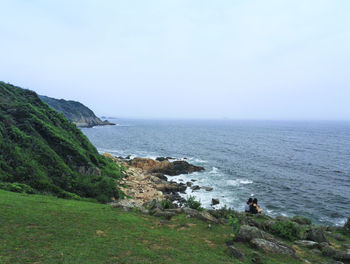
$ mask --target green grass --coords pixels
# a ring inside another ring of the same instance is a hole
[[[212,225],[209,229],[207,223],[194,219],[189,219],[184,215],[175,216],[169,223],[162,224],[161,219],[135,212],[125,212],[118,209],[114,209],[107,205],[82,201],[60,199],[55,197],[14,193],[0,190],[0,263],[8,264],[19,263],[175,263],[251,263],[251,257],[254,251],[245,243],[236,243],[235,246],[243,251],[247,257],[242,262],[230,258],[224,254],[225,242],[232,239],[231,227],[227,225]],[[302,263],[299,261],[291,258],[273,255],[264,255],[260,252],[263,256],[264,263]]]

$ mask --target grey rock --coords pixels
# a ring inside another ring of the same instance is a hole
[[[320,255],[322,253],[319,249],[315,248],[311,250],[312,253],[316,255]]]
[[[322,254],[326,256],[331,257],[335,256],[336,252],[336,250],[332,247],[328,245],[323,247],[322,248]]]
[[[169,221],[175,214],[174,212],[164,211],[160,210],[162,209],[157,208],[151,211],[150,212],[151,215],[158,217],[164,217],[168,219]]]
[[[226,248],[225,253],[232,258],[235,258],[240,259],[244,258],[244,254],[239,250],[232,245],[231,245]]]
[[[319,227],[314,227],[316,228],[312,228],[306,231],[306,238],[307,240],[311,240],[319,243],[326,242],[328,243],[328,239],[326,237],[323,229]]]
[[[200,190],[201,189],[200,186],[196,185],[195,185],[191,187],[192,191]]]
[[[200,211],[194,210],[196,209],[187,208],[183,208],[183,211],[187,216],[199,219],[205,221],[214,223],[218,223],[218,220],[208,212],[206,210]]]
[[[206,190],[207,191],[211,191],[214,189],[211,187],[203,186],[202,188]]]
[[[240,228],[238,233],[235,238],[236,241],[248,242],[255,238],[264,239],[272,241],[274,240],[274,237],[271,235],[261,230],[260,230],[256,227],[254,227],[246,225],[242,225]]]
[[[264,239],[259,238],[255,238],[250,241],[250,245],[255,248],[257,248],[267,253],[280,254],[288,255],[291,256],[295,256],[295,250],[292,248],[286,245],[269,241]]]
[[[334,259],[338,260],[343,261],[349,262],[350,260],[350,252],[339,251],[337,250],[335,254]]]
[[[213,198],[212,199],[212,205],[216,205],[220,203],[219,199]]]
[[[297,244],[298,246],[302,246],[308,248],[317,248],[319,247],[319,243],[315,242],[316,241],[304,240],[298,240],[293,243]]]
[[[186,184],[189,188],[190,187],[194,184],[191,182],[186,182]]]

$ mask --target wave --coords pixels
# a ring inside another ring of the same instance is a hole
[[[234,180],[228,180],[226,181],[227,185],[235,186],[239,186],[241,184],[245,185],[246,184],[252,184],[253,182],[252,180],[242,179],[236,179]]]

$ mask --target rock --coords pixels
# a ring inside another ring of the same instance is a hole
[[[137,168],[140,168],[145,171],[152,173],[160,173],[173,176],[183,174],[188,174],[190,173],[204,170],[204,168],[202,167],[196,166],[189,163],[185,161],[177,161],[171,162],[166,158],[160,160],[162,161],[145,158],[134,158],[134,159],[130,161],[130,165]]]
[[[336,250],[332,247],[328,245],[323,247],[322,248],[322,254],[326,256],[331,257],[335,256],[336,252]]]
[[[350,249],[350,244],[343,244],[343,247],[347,249]]]
[[[298,240],[293,243],[297,244],[298,246],[302,246],[308,248],[317,248],[319,247],[319,243],[313,241],[307,240]]]
[[[260,225],[263,230],[265,230],[270,231],[273,225],[276,221],[274,220],[265,220],[267,221],[263,221]]]
[[[343,264],[345,263],[338,261],[332,260],[326,263],[327,264]]]
[[[308,230],[307,230],[305,235],[307,240],[311,240],[319,243],[326,242],[328,243],[328,239],[326,237],[324,232],[322,228],[318,227],[314,228],[312,228]]]
[[[252,257],[252,262],[258,264],[262,264],[264,263],[262,259],[262,256],[257,252],[253,252]]]
[[[329,243],[325,242],[320,242],[322,243],[319,243],[320,248],[322,248],[326,246],[329,246]]]
[[[190,187],[194,184],[192,182],[186,182],[187,187]]]
[[[288,217],[279,215],[279,216],[276,217],[276,220],[283,221],[288,221],[292,220]]]
[[[85,175],[89,176],[94,175],[101,176],[101,170],[99,168],[95,167],[80,166],[77,168],[79,173]]]
[[[202,186],[204,187],[200,187],[206,190],[207,191],[212,191],[213,189],[214,188],[210,187]]]
[[[161,184],[157,184],[156,187],[157,190],[167,193],[172,192],[183,192],[185,191],[187,187],[186,185],[182,183],[168,182],[164,182]]]
[[[191,180],[192,182],[196,182],[198,180],[192,179]]]
[[[289,246],[273,242],[263,239],[259,238],[255,238],[250,241],[250,245],[255,248],[257,248],[267,253],[280,254],[288,255],[291,256],[295,256],[295,250]]]
[[[244,254],[239,250],[232,245],[231,245],[226,248],[225,253],[232,258],[235,258],[240,259],[244,258]]]
[[[238,233],[235,238],[235,241],[248,242],[256,238],[270,240],[274,240],[274,237],[271,235],[263,231],[258,229],[258,228],[246,225],[242,225],[240,228]]]
[[[195,218],[209,222],[218,223],[218,220],[208,212],[205,210],[201,211],[197,211],[197,210],[185,207],[184,209],[183,207],[183,212],[187,215],[191,217]]]
[[[219,199],[213,198],[212,199],[212,205],[216,205],[220,203]]]
[[[336,251],[335,256],[333,258],[337,260],[348,262],[350,261],[350,252],[338,251]]]
[[[200,190],[201,189],[200,186],[196,185],[195,185],[191,187],[192,191]]]
[[[162,209],[162,205],[161,204],[158,200],[154,199],[151,201],[147,202],[142,205],[150,210],[153,210],[157,208]]]
[[[122,199],[123,200],[118,200],[111,203],[109,204],[114,208],[122,208],[125,210],[130,210],[134,208],[137,208],[139,211],[147,213],[149,211],[145,208],[137,201],[136,200]]]
[[[344,225],[343,229],[349,234],[350,234],[350,216],[347,221]]]
[[[152,175],[162,180],[167,181],[168,180],[166,176],[164,174],[160,173],[152,173]]]
[[[294,216],[291,220],[297,223],[297,224],[304,225],[310,225],[312,223],[311,220],[304,217],[298,216]]]
[[[322,254],[321,253],[321,251],[319,249],[315,248],[311,250],[312,253],[316,255]]]
[[[158,217],[164,217],[169,220],[176,214],[174,212],[166,211],[162,211],[161,209],[157,208],[151,211],[150,212],[151,215]]]
[[[339,233],[334,233],[336,234],[331,233],[331,236],[337,240],[343,242],[341,241],[346,241],[345,237]]]

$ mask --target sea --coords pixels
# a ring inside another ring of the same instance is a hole
[[[82,128],[82,131],[96,147],[100,153],[108,152],[116,156],[147,157],[147,158],[170,157],[204,167],[205,171],[185,175],[171,176],[167,179],[179,182],[185,182],[193,180],[195,185],[213,187],[213,191],[200,190],[192,192],[189,187],[184,197],[194,196],[207,208],[211,208],[211,198],[218,198],[221,203],[213,208],[226,206],[242,212],[245,203],[249,197],[257,198],[265,214],[273,216],[290,216],[299,215],[310,218],[314,223],[341,226],[350,215],[350,122],[342,121],[261,121],[227,120],[147,120],[125,119],[108,119],[116,126],[99,126],[91,128]]]

